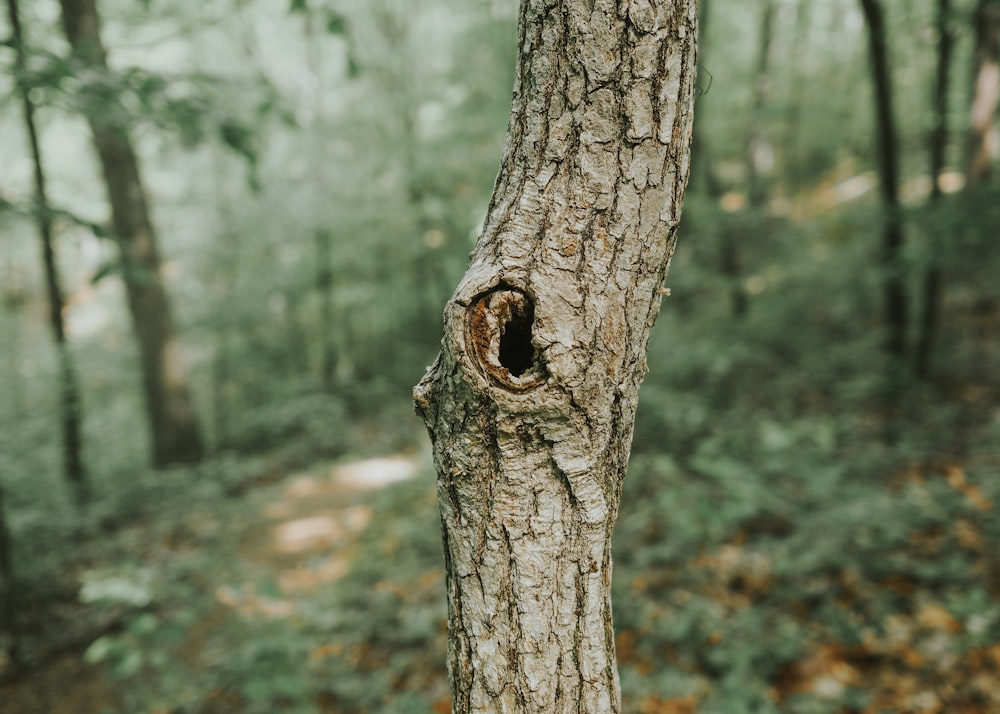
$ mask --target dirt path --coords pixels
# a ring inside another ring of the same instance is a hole
[[[165,532],[155,523],[143,524],[142,532],[130,538],[144,543],[143,552],[130,555],[141,560],[141,572],[171,571],[173,562],[195,551],[206,562],[225,564],[210,572],[198,572],[199,590],[214,599],[188,627],[171,652],[190,666],[204,659],[218,633],[232,627],[233,622],[293,617],[318,591],[347,575],[358,536],[373,520],[372,499],[374,491],[414,477],[420,469],[414,456],[392,456],[331,466],[318,466],[290,475],[275,484],[257,489],[225,507],[227,513],[216,516],[210,503],[193,505],[187,514],[162,516],[173,523]],[[102,665],[87,664],[78,646],[61,646],[38,667],[0,681],[0,714],[71,714],[134,711],[122,695],[123,684]],[[202,692],[201,712],[241,711],[239,704],[217,692]],[[114,633],[127,631],[130,613],[125,611],[118,624],[100,629]],[[71,603],[76,619],[93,617],[87,605]],[[265,593],[257,585],[270,581],[278,586]]]

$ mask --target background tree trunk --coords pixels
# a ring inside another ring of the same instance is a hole
[[[20,649],[19,634],[15,615],[16,609],[15,605],[16,589],[13,571],[10,534],[7,524],[3,484],[0,482],[0,653],[6,656],[16,665],[20,664]]]
[[[156,235],[150,216],[137,158],[125,125],[114,119],[117,98],[112,95],[103,98],[103,107],[91,101],[85,110],[107,187],[114,231],[120,244],[128,300],[141,357],[145,401],[150,425],[154,466],[198,461],[203,453],[202,442],[182,360],[167,295],[163,285]],[[64,30],[78,61],[102,73],[107,71],[106,54],[100,38],[100,22],[95,0],[61,0]]]
[[[997,141],[994,120],[1000,96],[1000,3],[996,0],[979,0],[975,14],[975,50],[973,72],[973,93],[970,115],[966,177],[968,185],[975,185],[990,174]]]
[[[881,260],[886,328],[885,348],[890,358],[891,382],[905,356],[908,313],[905,287],[901,262],[904,239],[899,194],[897,135],[893,110],[892,90],[886,33],[882,8],[878,0],[860,0],[869,30],[870,52],[876,114],[876,125],[879,174],[884,216]]]
[[[799,0],[796,4],[794,32],[787,60],[790,68],[790,72],[785,119],[784,159],[785,169],[785,182],[796,183],[804,170],[801,142],[802,118],[805,104],[804,93],[805,78],[807,74],[803,66],[810,46],[810,35],[813,13],[812,0]]]
[[[78,506],[88,499],[88,485],[82,453],[80,389],[74,363],[67,341],[63,316],[65,301],[57,264],[53,236],[52,213],[47,194],[47,185],[35,118],[35,107],[22,75],[17,83],[22,102],[23,116],[34,168],[35,209],[37,225],[41,242],[49,310],[49,321],[54,339],[59,370],[59,400],[61,411],[61,425],[64,474]],[[17,0],[6,0],[16,54],[16,68],[23,76],[27,63],[24,37]]]
[[[760,212],[766,205],[768,192],[765,176],[773,163],[773,148],[767,136],[768,132],[764,111],[770,95],[771,81],[770,63],[775,11],[775,0],[762,0],[755,70],[744,157],[746,180],[747,204],[734,221],[727,220],[722,228],[720,266],[729,283],[732,316],[740,320],[746,315],[749,305],[747,293],[743,285],[743,261],[740,240],[753,233],[748,227],[758,220]]]
[[[507,141],[484,228],[467,272],[446,308],[442,353],[415,390],[415,402],[433,440],[446,557],[449,610],[449,664],[455,714],[475,712],[619,712],[620,706],[610,599],[611,567],[610,541],[628,456],[649,331],[657,315],[689,168],[696,39],[695,1],[523,0],[519,15],[519,58]]]
[[[951,0],[937,0],[937,15],[938,53],[932,105],[934,124],[929,139],[931,190],[929,202],[932,208],[937,208],[943,196],[940,183],[940,176],[944,167],[948,136],[948,102],[950,70],[954,34],[951,30]],[[915,351],[915,371],[918,378],[924,379],[929,375],[931,359],[937,330],[938,316],[943,291],[941,269],[937,256],[939,252],[938,238],[940,232],[932,229],[928,257],[929,264],[925,272],[919,333]]]
[[[332,335],[333,321],[333,270],[331,262],[331,251],[332,235],[328,230],[318,229],[315,233],[316,255],[316,287],[320,301],[320,312],[318,341],[320,345],[320,365],[321,385],[324,391],[333,392],[335,369],[335,355]]]
[[[768,123],[765,116],[765,112],[771,93],[771,52],[776,11],[776,0],[763,0],[757,50],[756,65],[753,88],[753,95],[748,132],[746,156],[748,205],[753,209],[760,209],[766,204],[768,196],[768,188],[765,176],[771,169],[774,159],[774,150],[768,135]]]

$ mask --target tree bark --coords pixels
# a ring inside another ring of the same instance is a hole
[[[52,213],[47,194],[47,184],[35,117],[35,106],[23,77],[27,64],[18,0],[7,0],[7,6],[16,55],[16,67],[19,73],[18,90],[21,98],[23,117],[33,163],[36,221],[41,243],[49,310],[49,321],[55,343],[59,373],[59,395],[64,475],[78,505],[85,503],[88,497],[88,483],[82,453],[80,389],[76,370],[67,340],[63,316],[65,301],[56,259],[53,237]]]
[[[413,393],[433,442],[446,559],[449,612],[449,665],[455,714],[490,712],[597,713],[621,711],[610,598],[611,568],[610,540],[629,452],[639,385],[645,373],[648,334],[657,316],[688,174],[696,52],[696,0],[522,0],[519,23],[519,56],[508,136],[485,224],[465,275],[445,309],[442,352]]]
[[[128,301],[141,358],[145,401],[152,439],[152,460],[156,467],[199,460],[204,451],[167,295],[163,283],[155,230],[151,220],[136,153],[132,146],[127,127],[118,117],[124,114],[115,96],[102,97],[106,103],[98,108],[91,101],[85,110],[107,188],[114,230],[120,245]],[[106,53],[100,37],[100,22],[95,0],[61,0],[64,31],[79,64],[102,73],[107,71]]]
[[[939,206],[942,196],[940,177],[944,167],[948,136],[948,100],[950,71],[954,34],[951,30],[951,0],[937,0],[937,15],[936,26],[938,37],[937,64],[932,104],[934,123],[929,139],[931,190],[929,202],[932,210]],[[941,267],[937,258],[939,252],[938,231],[931,231],[932,243],[928,252],[929,264],[925,272],[919,333],[915,350],[915,373],[919,379],[928,378],[937,329],[938,317],[943,291]]]
[[[882,248],[881,261],[886,329],[885,349],[890,359],[890,372],[894,375],[905,357],[908,314],[905,287],[901,262],[904,239],[899,197],[897,133],[893,111],[892,91],[886,34],[882,7],[878,0],[860,0],[869,30],[870,52],[876,115],[878,166],[883,209]]]
[[[991,174],[997,139],[994,121],[1000,96],[1000,2],[996,0],[979,0],[975,14],[975,50],[973,75],[973,93],[970,115],[966,178],[967,185],[975,185]]]

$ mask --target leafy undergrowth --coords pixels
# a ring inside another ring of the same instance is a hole
[[[990,712],[1000,710],[1000,538],[994,506],[1000,496],[1000,483],[988,469],[964,470],[956,465],[907,469],[880,482],[868,473],[758,475],[722,462],[694,473],[661,456],[634,462],[630,494],[617,551],[618,646],[625,690],[631,692],[635,712],[865,712]],[[826,497],[825,489],[836,489],[837,499]]]
[[[615,539],[614,613],[626,714],[880,714],[986,714],[1000,710],[1000,401],[1000,303],[990,269],[951,290],[935,379],[920,384],[903,376],[895,394],[886,393],[877,321],[858,318],[873,310],[849,271],[832,269],[821,251],[818,260],[760,274],[770,281],[741,322],[729,318],[721,285],[695,264],[678,265],[677,300],[655,333]],[[0,683],[2,714],[53,712],[218,714],[268,712],[435,714],[448,712],[443,564],[430,460],[411,446],[417,425],[405,397],[378,407],[377,427],[348,435],[337,421],[344,451],[365,444],[367,454],[404,452],[408,456],[366,461],[316,461],[290,441],[280,452],[217,459],[198,468],[115,482],[109,498],[77,536],[45,513],[15,522],[20,556],[22,622],[30,670]],[[323,422],[308,430],[309,443],[323,441],[335,424]],[[836,259],[862,266],[865,254],[846,245]],[[804,229],[789,229],[788,244],[812,240]],[[834,238],[851,226],[832,225]]]
[[[97,557],[74,572],[77,602],[64,601],[64,619],[82,621],[83,636],[71,642],[56,632],[26,638],[28,654],[36,654],[35,668],[0,685],[4,713],[44,711],[91,712],[196,712],[351,711],[418,712],[447,699],[442,560],[429,464],[411,455],[344,463],[322,463],[230,498],[189,499],[169,506],[85,549]],[[75,643],[83,652],[69,653]]]
[[[626,711],[635,714],[778,712],[991,712],[1000,707],[1000,528],[994,509],[1000,498],[1000,484],[987,466],[914,465],[881,480],[865,469],[834,468],[790,473],[766,464],[744,465],[703,454],[686,467],[668,456],[639,454],[632,463],[616,543],[616,623]],[[166,508],[100,542],[100,556],[74,573],[76,603],[64,602],[64,617],[88,624],[93,636],[0,688],[3,712],[358,712],[429,714],[449,711],[445,661],[443,574],[432,478],[426,457],[404,456],[347,463],[320,463],[229,499],[193,500]],[[793,448],[803,460],[832,446],[807,435],[770,433],[762,455]]]

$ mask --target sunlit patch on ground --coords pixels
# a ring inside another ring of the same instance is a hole
[[[289,595],[310,591],[323,584],[333,582],[343,577],[349,570],[350,560],[347,553],[341,553],[324,559],[314,566],[308,566],[298,567],[283,571],[278,577],[279,586],[282,592]]]
[[[334,481],[338,484],[358,489],[377,489],[412,478],[417,474],[418,468],[412,459],[400,456],[378,458],[355,462],[334,469],[332,476]]]
[[[298,598],[308,597],[316,589],[339,580],[348,573],[357,537],[371,522],[374,513],[369,506],[358,502],[359,494],[395,484],[415,476],[419,469],[413,459],[401,456],[392,456],[347,463],[328,470],[291,476],[260,513],[271,522],[269,528],[246,530],[241,552],[248,561],[268,566],[280,595],[260,593],[256,585],[250,582],[222,584],[215,589],[215,600],[246,617],[256,616],[271,619],[285,618],[295,615]]]
[[[281,551],[287,553],[298,553],[318,547],[332,545],[345,536],[345,530],[329,515],[320,515],[292,520],[281,524],[274,529],[274,538],[277,548]]]

